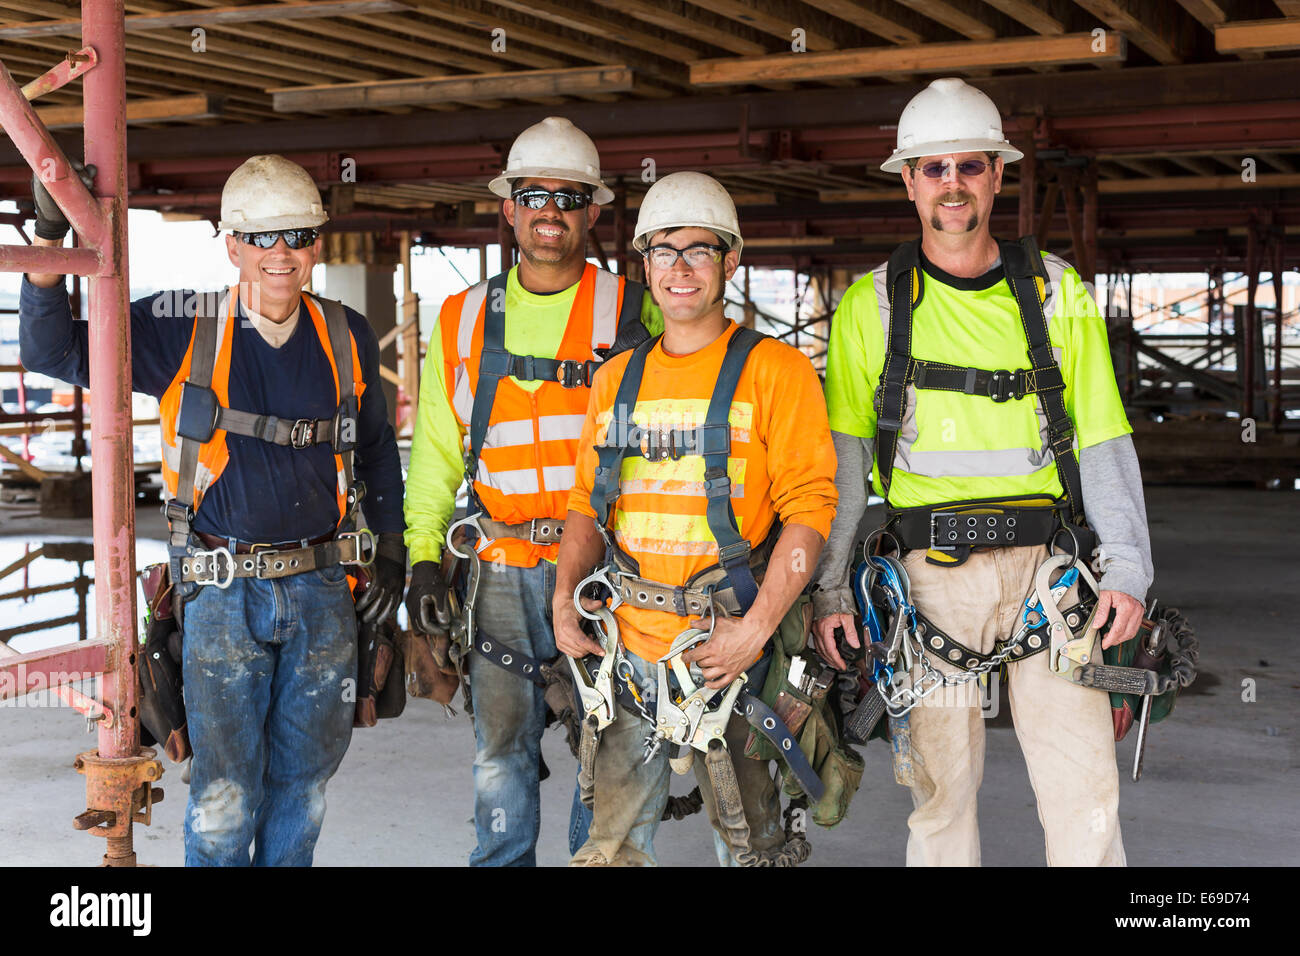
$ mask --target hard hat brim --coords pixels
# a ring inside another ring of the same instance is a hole
[[[219,220],[217,230],[227,230],[243,233],[252,233],[301,228],[315,228],[329,221],[328,214],[322,213],[318,215],[306,214],[289,215],[249,220]]]
[[[509,200],[511,192],[510,181],[527,178],[564,180],[593,187],[593,202],[599,205],[609,204],[615,197],[613,192],[601,182],[580,171],[568,169],[543,167],[524,167],[514,170],[504,171],[489,182],[488,188],[493,194]]]
[[[927,156],[969,152],[995,152],[1001,156],[1006,164],[1023,159],[1023,153],[1005,141],[978,138],[924,143],[895,151],[880,167],[882,171],[889,173],[901,172],[907,160]]]

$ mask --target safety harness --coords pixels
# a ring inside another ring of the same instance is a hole
[[[513,525],[493,520],[475,492],[474,482],[489,425],[498,385],[503,378],[512,377],[522,381],[555,381],[565,389],[589,388],[596,371],[608,358],[638,344],[650,335],[639,319],[646,286],[632,281],[625,281],[614,344],[597,352],[598,360],[562,360],[511,353],[505,346],[505,303],[509,273],[502,273],[489,280],[484,303],[483,344],[468,431],[469,445],[464,458],[468,502],[467,516],[448,527],[447,546],[455,557],[469,561],[467,592],[461,606],[462,627],[457,628],[460,661],[472,650],[499,667],[544,688],[549,670],[543,662],[479,635],[474,624],[475,603],[481,571],[480,561],[475,546],[461,552],[453,541],[453,533],[462,528],[473,532],[480,541],[504,537],[525,538],[535,544],[555,544],[561,539],[564,523],[563,519],[538,519]]]
[[[621,657],[613,609],[623,603],[685,615],[746,614],[758,594],[758,580],[779,530],[778,526],[757,551],[740,533],[731,500],[731,483],[727,468],[731,445],[730,408],[749,354],[767,336],[742,326],[731,333],[703,423],[693,428],[645,429],[632,422],[647,359],[659,337],[642,342],[632,353],[621,379],[604,441],[596,449],[598,458],[590,500],[606,549],[605,565],[578,586],[574,598],[580,614],[592,620],[601,640]],[[712,691],[693,675],[681,655],[711,637],[711,630],[686,629],[657,662],[656,714],[650,714],[637,691],[630,667],[605,664],[594,672],[572,661],[585,715],[579,754],[583,797],[590,805],[600,730],[614,719],[616,702],[652,727],[645,741],[647,763],[666,742],[674,747],[673,770],[683,774],[690,767],[693,749],[703,753],[708,776],[716,796],[719,820],[735,859],[742,865],[796,865],[811,852],[801,836],[778,850],[759,854],[752,851],[735,772],[723,735],[733,710],[774,746],[806,795],[819,801],[825,788],[783,720],[764,702],[744,688],[749,676],[742,673],[727,689]],[[607,526],[621,492],[622,461],[634,453],[654,462],[693,456],[703,457],[707,525],[718,546],[719,562],[678,587],[641,578],[639,564],[616,543]],[[611,604],[593,615],[581,606],[580,594],[593,583],[610,594]]]
[[[349,330],[343,305],[338,301],[318,298],[338,383],[339,406],[333,418],[290,420],[223,407],[211,385],[219,344],[218,321],[229,300],[224,298],[213,312],[209,296],[199,296],[191,351],[190,373],[183,384],[177,421],[180,455],[176,493],[162,508],[169,524],[169,562],[172,581],[227,588],[236,577],[277,578],[340,564],[369,566],[375,555],[375,537],[366,529],[348,532],[364,494],[364,484],[354,478],[353,461],[359,405],[355,387]],[[196,548],[192,534],[194,490],[200,448],[219,430],[298,450],[328,443],[339,458],[346,492],[344,509],[333,539],[297,548],[269,549],[255,548],[248,553],[233,553],[228,547]]]
[[[1016,242],[998,240],[1005,278],[1013,294],[1028,347],[1029,368],[989,370],[917,359],[912,354],[913,317],[924,296],[924,274],[920,260],[920,238],[901,244],[890,257],[886,270],[889,310],[886,357],[874,399],[877,421],[877,460],[882,493],[888,501],[899,438],[907,408],[908,388],[957,392],[999,403],[1036,395],[1046,419],[1047,439],[1064,495],[1056,501],[1019,497],[962,501],[905,510],[887,506],[886,526],[906,549],[927,549],[930,562],[954,566],[965,562],[973,547],[1046,544],[1067,524],[1089,555],[1096,540],[1084,523],[1080,471],[1074,448],[1074,426],[1065,407],[1063,374],[1053,355],[1043,307],[1050,293],[1049,279],[1033,235]]]

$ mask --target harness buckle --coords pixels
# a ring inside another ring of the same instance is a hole
[[[539,519],[535,518],[530,520],[529,542],[535,545],[546,545],[554,542],[540,542],[537,540],[538,524],[540,520],[543,524],[543,532],[553,530],[557,537],[563,535],[563,521],[558,519]]]
[[[314,444],[316,431],[316,421],[309,419],[300,419],[295,421],[290,434],[290,446],[296,449],[304,449]]]
[[[675,429],[652,430],[644,429],[640,445],[640,454],[649,461],[656,462],[672,459],[677,460],[681,458],[685,452],[685,448],[677,446],[676,439],[677,433]]]
[[[339,542],[346,540],[355,540],[356,556],[353,560],[340,560],[339,564],[368,567],[374,562],[376,551],[376,542],[375,537],[369,529],[365,528],[356,531],[339,533],[335,540]]]
[[[557,364],[556,379],[563,388],[569,389],[581,387],[589,387],[592,371],[588,367],[591,363],[575,360],[562,360]]]
[[[1012,398],[1021,399],[1025,396],[1023,381],[1019,370],[997,370],[992,373],[988,387],[988,396],[996,403],[1004,403]]]
[[[958,513],[949,511],[932,511],[930,515],[930,548],[937,551],[958,551],[957,532],[950,532],[949,544],[940,543],[938,539],[939,533],[937,527],[938,519],[956,517]]]
[[[192,567],[195,573],[194,584],[206,586],[213,586],[223,590],[230,586],[235,576],[235,561],[230,551],[225,546],[209,550],[198,550],[191,555]],[[208,559],[211,559],[211,577],[204,577],[202,573],[208,569]],[[223,558],[227,573],[222,578],[220,565]]]

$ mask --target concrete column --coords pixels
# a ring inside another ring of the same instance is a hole
[[[394,266],[390,263],[332,263],[326,265],[325,295],[337,300],[365,315],[379,340],[395,327],[397,319],[397,305],[394,293]],[[390,422],[396,427],[397,385],[384,377],[382,385]],[[397,364],[395,337],[379,353],[380,364],[394,371]],[[367,388],[379,387],[380,383],[367,382]]]

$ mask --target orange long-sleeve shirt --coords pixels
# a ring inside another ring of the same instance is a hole
[[[775,520],[806,525],[827,537],[838,500],[834,482],[836,463],[821,386],[809,359],[793,347],[768,338],[753,348],[740,377],[730,410],[731,448],[728,464],[733,507],[741,534],[756,547],[765,539]],[[697,455],[657,462],[629,454],[621,466],[621,493],[609,522],[618,545],[638,561],[643,577],[672,586],[683,585],[693,574],[717,564],[717,546],[707,523],[703,483],[704,459]],[[659,342],[648,356],[632,419],[639,427],[688,429],[703,424],[728,341],[737,326],[729,321],[724,332],[706,347],[687,355],[669,355]],[[597,459],[595,446],[603,441],[630,351],[607,362],[596,375],[581,439],[569,509],[595,518],[590,499]],[[687,623],[673,612],[636,608],[625,604],[616,609],[622,640],[629,650],[647,660],[660,658]]]

